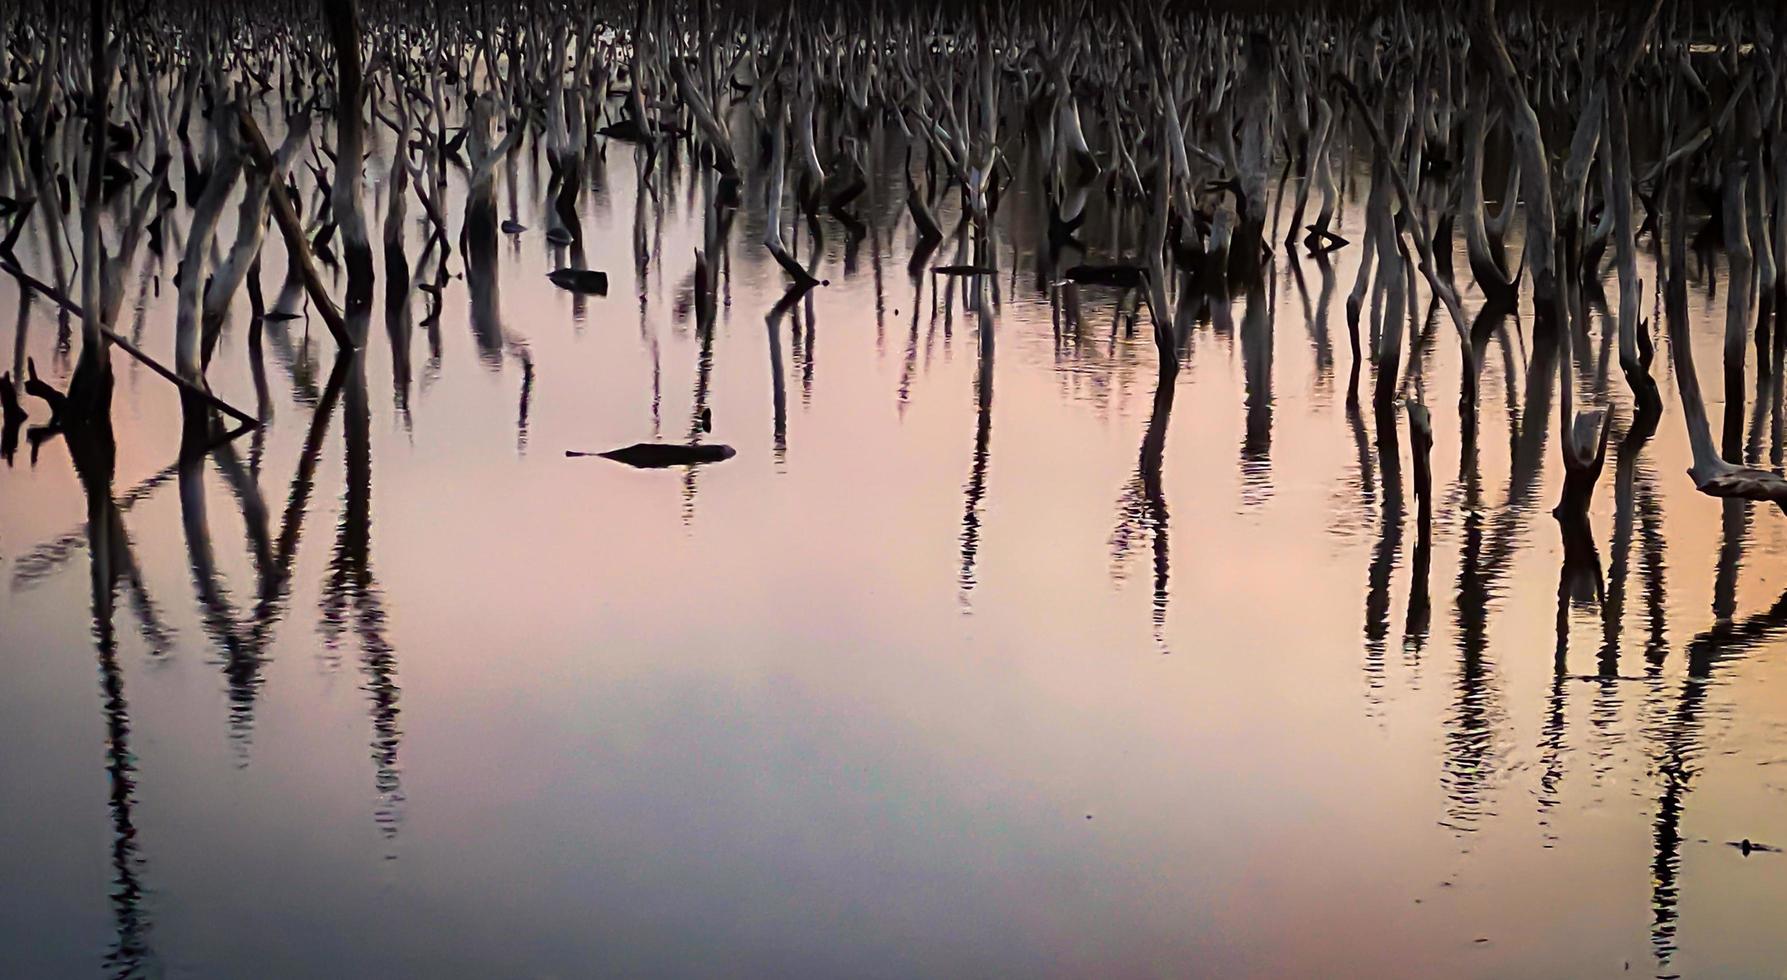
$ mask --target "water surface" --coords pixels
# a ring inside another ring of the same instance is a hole
[[[1475,457],[1459,443],[1457,342],[1441,312],[1419,354],[1419,393],[1435,411],[1435,511],[1425,545],[1416,516],[1409,441],[1371,411],[1369,366],[1353,409],[1344,305],[1361,249],[1277,259],[1261,286],[1209,302],[1164,393],[1146,317],[1131,335],[1111,290],[1083,289],[1077,324],[1050,301],[1041,202],[1017,188],[1001,207],[991,319],[975,315],[970,285],[907,272],[915,242],[892,169],[867,196],[868,239],[822,221],[821,287],[780,307],[784,277],[764,252],[758,184],[732,228],[718,325],[705,337],[687,308],[704,188],[685,160],[660,157],[644,192],[632,148],[615,142],[588,175],[582,263],[611,274],[610,295],[578,300],[544,278],[574,257],[544,241],[545,162],[529,140],[498,193],[527,231],[499,241],[500,278],[480,302],[449,278],[437,325],[417,292],[404,319],[374,303],[364,354],[341,361],[316,317],[252,326],[242,299],[208,375],[220,397],[271,411],[269,425],[181,464],[178,397],[146,368],[116,358],[118,583],[96,602],[82,488],[61,440],[21,448],[0,476],[0,934],[8,975],[1271,975],[1768,975],[1786,959],[1787,854],[1741,852],[1727,841],[1787,844],[1787,724],[1781,716],[1787,573],[1782,515],[1694,492],[1669,347],[1656,328],[1665,416],[1649,441],[1624,443],[1631,407],[1599,310],[1578,350],[1581,394],[1615,409],[1614,445],[1592,506],[1593,548],[1568,552],[1550,509],[1560,494],[1555,380],[1526,315],[1508,319],[1486,349]],[[78,326],[0,277],[0,338],[63,384]],[[158,356],[173,349],[172,261],[146,258],[121,324]],[[719,465],[645,472],[563,453],[694,437],[738,448]],[[1689,307],[1703,386],[1721,398],[1723,261],[1695,269]],[[1762,466],[1781,460],[1780,396],[1749,374],[1745,440]],[[1093,258],[1114,258],[1125,238],[1101,206],[1086,236]],[[270,235],[263,279],[272,303],[285,259]],[[381,202],[388,144],[374,145],[370,195]],[[1361,202],[1350,198],[1341,233],[1360,240]],[[1646,316],[1657,276],[1645,239]],[[929,261],[967,261],[952,238]]]

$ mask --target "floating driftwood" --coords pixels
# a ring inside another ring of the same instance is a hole
[[[1783,849],[1771,845],[1753,842],[1749,838],[1745,838],[1740,841],[1729,841],[1725,843],[1729,846],[1738,849],[1746,857],[1754,852],[1771,853],[1780,853]]]
[[[624,448],[597,453],[566,450],[566,456],[572,458],[597,457],[606,458],[637,468],[662,468],[719,462],[733,457],[737,453],[731,446],[721,444],[687,445],[656,443],[638,443]]]
[[[608,291],[608,275],[603,272],[585,269],[563,268],[548,273],[548,278],[556,285],[574,293],[594,295],[606,295]]]
[[[1127,264],[1098,265],[1093,264],[1080,264],[1067,269],[1063,274],[1063,280],[1080,284],[1124,288],[1139,288],[1144,284],[1145,270],[1139,266]]]

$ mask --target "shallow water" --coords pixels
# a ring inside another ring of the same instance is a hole
[[[685,306],[703,199],[685,161],[658,160],[656,194],[640,194],[632,148],[613,143],[582,202],[587,266],[610,272],[610,296],[578,300],[545,280],[567,257],[543,239],[544,160],[529,141],[498,194],[529,231],[501,238],[495,320],[475,316],[465,280],[450,279],[437,328],[415,293],[405,357],[375,302],[365,354],[340,364],[318,318],[250,327],[242,298],[208,375],[219,396],[254,407],[259,359],[273,422],[181,467],[174,390],[119,355],[114,487],[130,561],[116,594],[115,647],[93,590],[82,487],[59,439],[0,467],[0,942],[8,975],[588,974],[1021,975],[1337,974],[1766,975],[1786,960],[1787,853],[1743,853],[1727,841],[1787,844],[1787,722],[1781,714],[1787,534],[1774,510],[1701,497],[1691,483],[1670,347],[1656,329],[1665,414],[1653,439],[1626,449],[1627,393],[1597,312],[1580,363],[1583,395],[1615,406],[1614,446],[1593,503],[1593,558],[1566,555],[1551,509],[1561,486],[1555,385],[1528,365],[1538,340],[1523,315],[1486,349],[1475,466],[1460,452],[1457,339],[1440,313],[1419,372],[1436,431],[1431,547],[1421,547],[1406,426],[1391,439],[1369,407],[1349,410],[1345,302],[1361,249],[1277,262],[1262,288],[1213,303],[1165,400],[1148,329],[1113,329],[1114,291],[1084,289],[1081,325],[1063,330],[1038,282],[1041,202],[1016,189],[1001,208],[996,315],[982,325],[957,285],[906,274],[914,238],[892,170],[867,199],[873,233],[847,256],[843,227],[826,218],[820,289],[773,313],[785,280],[763,250],[760,190],[733,226],[719,324],[705,342]],[[642,471],[563,453],[691,437],[704,407],[736,458],[703,468]],[[1716,256],[1690,292],[1697,362],[1717,423],[1725,282]],[[159,356],[173,349],[172,257],[131,282],[125,323]],[[60,384],[72,367],[54,305],[34,298],[0,335]],[[1764,466],[1781,447],[1777,392],[1744,419]],[[1107,261],[1128,234],[1100,215],[1084,236]],[[263,281],[273,303],[284,251],[270,234]],[[375,145],[371,195],[381,202],[388,144]],[[17,283],[0,276],[0,311],[20,309]],[[1350,197],[1341,234],[1357,239],[1361,204]],[[1644,239],[1645,315],[1657,277]],[[968,261],[949,240],[930,261]],[[28,237],[26,267],[48,267]]]

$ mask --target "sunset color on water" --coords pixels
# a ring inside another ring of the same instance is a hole
[[[0,977],[1599,977],[1771,977],[1787,959],[1787,443],[1782,386],[1787,366],[1787,14],[1766,3],[1144,4],[753,3],[748,0],[300,0],[294,4],[23,0],[0,9]]]

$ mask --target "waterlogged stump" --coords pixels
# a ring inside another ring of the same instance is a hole
[[[28,414],[19,402],[11,373],[0,374],[0,422],[9,427],[21,423],[27,418]]]
[[[639,443],[624,448],[598,453],[566,451],[566,456],[571,458],[596,457],[605,458],[637,468],[663,468],[721,462],[731,458],[737,453],[732,447],[723,444],[689,445],[654,443]]]

